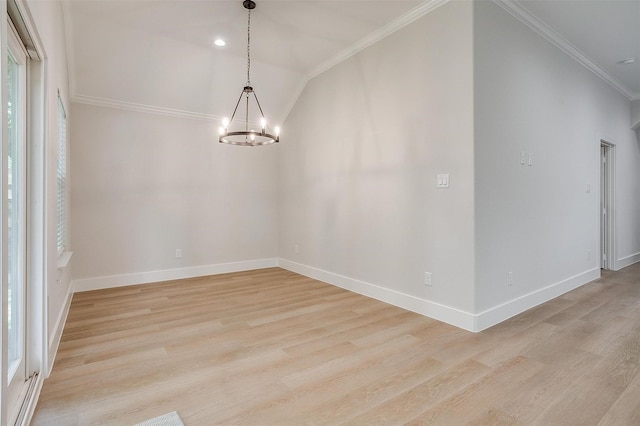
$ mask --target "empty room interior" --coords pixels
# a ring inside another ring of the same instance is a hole
[[[0,425],[534,424],[640,425],[640,0],[8,0],[2,2],[2,161],[1,258],[2,295]]]

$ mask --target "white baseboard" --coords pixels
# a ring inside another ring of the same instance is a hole
[[[73,292],[73,287],[70,283],[63,307],[60,312],[54,327],[48,338],[48,352],[46,369],[44,373],[44,378],[48,378],[52,370],[64,328],[70,308]]]
[[[600,268],[594,268],[538,290],[532,292],[507,302],[484,311],[476,315],[476,319],[474,327],[475,331],[481,331],[508,319],[516,315],[568,292],[596,279],[600,278]]]
[[[279,266],[285,269],[352,291],[455,326],[469,331],[478,332],[490,327],[540,304],[550,300],[600,277],[600,268],[595,268],[517,298],[477,314],[470,313],[448,306],[348,277],[281,258],[263,259],[194,267],[73,280],[71,284],[74,292],[78,292],[195,277],[259,269]],[[56,348],[61,335],[62,326],[69,308],[70,297],[59,320],[54,340]],[[632,258],[638,254],[624,259]]]
[[[278,266],[278,258],[268,258],[266,259],[261,259],[226,263],[174,269],[144,272],[73,280],[71,284],[74,292],[79,292],[125,286],[189,278],[235,272],[274,267]]]
[[[550,300],[600,277],[600,269],[596,268],[587,271],[487,310],[478,314],[473,314],[431,301],[402,293],[375,285],[284,259],[279,259],[279,266],[285,269],[373,298],[410,311],[418,313],[472,332],[478,332],[497,324],[540,304]]]
[[[471,314],[458,309],[447,306],[365,282],[316,268],[294,262],[281,258],[278,265],[284,269],[343,288],[347,290],[373,298],[390,304],[455,326],[470,331],[474,331],[475,316]]]
[[[614,270],[618,270],[631,265],[635,263],[640,262],[640,253],[637,253],[618,259],[615,266],[617,268]]]

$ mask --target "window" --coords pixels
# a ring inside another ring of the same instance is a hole
[[[66,112],[59,91],[58,94],[58,117],[57,121],[58,127],[57,154],[57,170],[56,174],[57,184],[57,196],[56,200],[57,220],[56,237],[58,253],[61,254],[64,250],[65,246],[66,214],[66,153],[67,147]]]
[[[27,303],[26,269],[27,231],[27,131],[27,61],[26,50],[16,34],[12,25],[9,25],[7,47],[8,55],[5,59],[7,74],[7,152],[3,162],[6,166],[7,190],[4,201],[7,205],[7,215],[5,219],[6,233],[6,265],[3,265],[8,285],[6,310],[7,332],[7,398],[6,407],[14,407],[20,399],[27,377]]]

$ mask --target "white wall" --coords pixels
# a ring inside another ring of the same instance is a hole
[[[637,100],[632,101],[631,106],[631,127],[639,131],[640,127],[640,99],[639,99]]]
[[[279,154],[279,253],[286,266],[386,300],[394,300],[409,308],[461,324],[474,309],[473,196],[472,23],[472,4],[468,2],[451,2],[421,18],[310,81],[287,119]],[[450,189],[436,189],[437,173],[450,173]],[[425,287],[423,281],[424,271],[432,272],[433,287]]]
[[[71,156],[74,172],[71,188],[72,236],[74,251],[73,280],[134,274],[277,257],[276,147],[242,148],[219,144],[217,140],[217,124],[209,121],[157,115],[72,103]],[[176,259],[175,251],[182,249],[182,259]],[[139,278],[132,277],[128,283],[135,283]]]
[[[45,177],[46,229],[45,242],[46,246],[45,271],[46,290],[48,303],[46,320],[48,341],[51,350],[47,368],[51,367],[64,319],[70,295],[70,269],[57,270],[58,254],[56,244],[56,193],[57,137],[58,133],[57,120],[58,102],[57,98],[59,90],[68,112],[69,110],[69,93],[68,74],[63,15],[60,1],[28,1],[28,9],[33,18],[41,44],[44,50],[45,83],[45,151],[46,173]],[[69,176],[71,172],[71,165],[68,164]],[[73,250],[68,243],[67,250]],[[73,118],[69,117],[69,123]]]
[[[480,313],[510,302],[519,310],[525,309],[530,302],[538,303],[548,296],[588,281],[599,274],[599,159],[601,138],[616,145],[616,224],[617,261],[640,253],[640,149],[634,133],[629,127],[630,101],[492,2],[474,2],[474,60],[476,239],[476,312]],[[533,154],[533,166],[520,165],[521,151]],[[509,271],[513,272],[513,286],[507,285]]]

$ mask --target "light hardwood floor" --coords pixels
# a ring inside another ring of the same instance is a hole
[[[492,424],[640,425],[640,263],[615,273],[605,272],[603,278],[526,312],[483,332],[474,334],[278,268],[186,280],[81,293],[74,296],[53,371],[44,384],[32,425],[129,425],[176,410],[187,425],[239,424],[250,425],[329,424]]]

